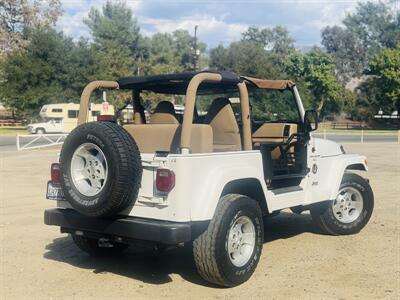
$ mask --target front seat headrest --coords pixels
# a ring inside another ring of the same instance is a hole
[[[162,101],[158,103],[154,111],[154,113],[168,113],[174,115],[175,115],[175,109],[173,103],[172,103],[168,101]]]
[[[231,103],[228,98],[223,97],[219,97],[215,99],[214,99],[208,110],[208,112],[204,119],[204,123],[207,124],[209,124],[223,108],[227,105],[231,105]]]
[[[168,101],[163,101],[159,102],[154,111],[154,112],[150,117],[150,123],[155,124],[177,124],[179,123],[176,117],[175,110],[173,103],[172,103]]]
[[[212,128],[213,132],[213,148],[214,152],[235,151],[241,150],[241,139],[239,129],[234,113],[231,103],[228,98],[216,98],[212,103],[205,117],[204,122],[205,124],[209,124]]]

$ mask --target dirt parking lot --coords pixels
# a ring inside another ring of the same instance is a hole
[[[294,299],[400,299],[400,233],[399,229],[400,161],[400,148],[398,144],[349,144],[344,147],[349,152],[361,153],[368,156],[370,170],[366,176],[370,179],[375,195],[375,209],[369,224],[359,235],[340,237],[322,235],[312,223],[309,214],[294,215],[285,211],[265,224],[265,242],[262,256],[256,272],[248,282],[236,288],[226,289],[209,285],[197,275],[190,253],[182,249],[170,251],[160,256],[134,249],[120,257],[97,259],[91,258],[76,248],[69,236],[60,233],[57,227],[44,226],[43,221],[43,209],[55,206],[53,202],[45,199],[45,184],[49,176],[49,164],[57,159],[57,150],[45,150],[25,152],[0,152],[0,203],[1,207],[0,228],[1,232],[0,283],[0,299],[157,299],[161,298],[186,299],[210,298],[227,299],[233,298]]]

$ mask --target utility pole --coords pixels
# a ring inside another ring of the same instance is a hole
[[[197,69],[198,50],[197,49],[197,31],[198,25],[195,25],[194,30],[194,47],[193,45],[194,51],[194,53],[193,68],[195,72]]]

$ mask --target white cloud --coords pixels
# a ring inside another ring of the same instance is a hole
[[[135,14],[139,11],[142,6],[143,2],[142,0],[129,0],[126,2],[128,7],[132,9],[133,13]]]
[[[159,32],[172,32],[178,29],[188,30],[189,32],[193,32],[196,25],[199,25],[198,35],[201,40],[205,40],[218,37],[220,42],[224,43],[239,39],[242,32],[248,28],[248,24],[234,23],[228,23],[223,20],[224,16],[218,18],[214,16],[198,14],[190,16],[182,17],[177,20],[163,19],[150,18],[142,16],[139,16],[139,22],[146,30],[146,34],[150,35]]]
[[[89,28],[84,24],[83,20],[87,17],[90,10],[93,7],[100,9],[105,1],[103,0],[87,0],[83,1],[75,0],[62,0],[61,2],[64,13],[59,19],[56,26],[58,30],[62,30],[65,34],[74,38],[75,39],[80,39],[78,38],[83,37],[90,38],[90,33]]]
[[[85,12],[80,12],[72,15],[66,14],[65,14],[59,19],[57,23],[57,27],[59,30],[63,30],[64,33],[69,36],[73,37],[75,39],[79,39],[79,37],[90,37],[90,33],[88,28],[83,22],[83,18],[87,17],[88,11],[83,11]]]
[[[83,21],[88,15],[91,8],[101,9],[104,4],[105,4],[106,0],[61,0],[62,6],[64,13],[59,19],[57,23],[57,30],[63,30],[65,34],[72,37],[76,40],[81,37],[90,38],[90,33],[89,28],[85,25]],[[128,7],[132,10],[135,15],[139,11],[142,4],[142,0],[130,0],[126,2]]]
[[[346,14],[354,9],[357,3],[355,0],[287,0],[274,1],[270,0],[240,0],[217,1],[205,0],[169,0],[127,0],[128,7],[132,9],[133,13],[138,19],[143,34],[151,35],[157,32],[172,32],[178,29],[185,29],[192,33],[195,25],[199,25],[198,34],[199,38],[211,46],[221,43],[225,44],[240,39],[241,33],[251,24],[263,27],[271,27],[277,25],[286,26],[293,37],[302,45],[319,44],[321,29],[328,25],[339,24]],[[80,36],[90,37],[90,31],[82,21],[88,14],[91,7],[101,8],[107,0],[62,0],[64,14],[57,23],[57,28],[76,39]]]
[[[338,7],[331,4],[330,5],[328,4],[323,6],[320,11],[317,18],[309,21],[304,24],[305,26],[314,28],[315,29],[320,30],[327,26],[330,26],[340,24],[341,22],[345,17],[354,7],[338,8]]]

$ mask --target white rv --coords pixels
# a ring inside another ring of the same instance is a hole
[[[44,122],[31,124],[27,126],[28,132],[33,134],[56,133],[70,133],[77,125],[79,109],[79,104],[71,103],[59,103],[57,104],[49,104],[43,106],[40,112],[40,116]],[[91,104],[87,119],[89,121],[96,121],[97,116],[102,115],[114,115],[114,107],[107,102],[104,102],[100,104]]]

